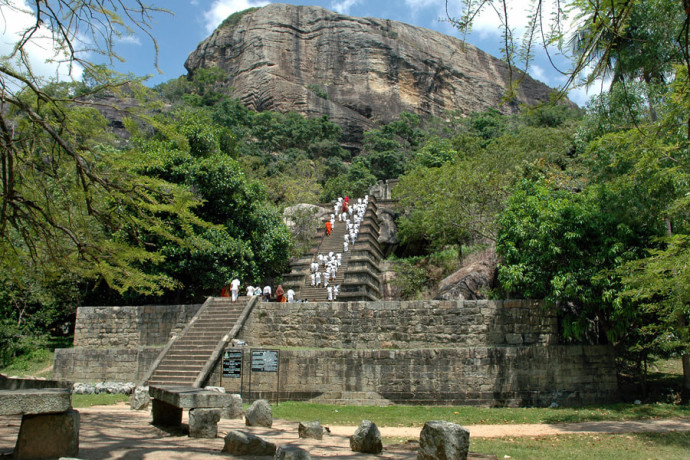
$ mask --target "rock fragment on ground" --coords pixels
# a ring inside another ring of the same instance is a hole
[[[425,423],[420,435],[420,440],[417,460],[441,460],[450,459],[465,460],[468,456],[470,432],[460,425],[445,421],[429,421]]]
[[[304,423],[300,422],[298,426],[298,432],[299,438],[310,438],[320,440],[323,438],[323,434],[324,430],[322,426],[319,421],[315,421]]]
[[[146,410],[149,408],[151,399],[149,393],[149,386],[138,386],[132,393],[130,400],[130,408],[133,410]]]
[[[275,457],[276,460],[311,460],[311,456],[310,453],[303,449],[296,446],[288,445],[281,445],[277,450]]]
[[[275,455],[276,451],[276,445],[265,440],[251,433],[237,430],[232,430],[224,437],[224,447],[221,451],[233,455],[251,455],[262,456]]]
[[[269,428],[272,427],[273,421],[272,410],[267,400],[255,400],[247,410],[245,416],[245,422],[247,426],[261,426]]]
[[[358,452],[378,454],[382,452],[383,448],[380,431],[379,431],[377,426],[371,421],[367,420],[363,420],[358,427],[354,434],[350,438],[350,446],[353,451]]]

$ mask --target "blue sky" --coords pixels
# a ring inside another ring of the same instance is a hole
[[[114,64],[115,70],[142,75],[151,75],[148,85],[154,85],[187,73],[183,65],[188,55],[230,14],[254,6],[262,6],[272,2],[265,0],[170,0],[155,2],[173,12],[154,16],[151,32],[156,38],[159,48],[159,65],[163,73],[158,73],[154,65],[154,49],[149,38],[141,34],[122,38],[117,45],[117,51],[126,62]],[[446,0],[299,0],[280,2],[301,5],[315,5],[354,16],[367,16],[395,20],[427,28],[460,38],[460,33],[446,21]],[[472,34],[466,38],[468,42],[495,56],[500,56],[501,42],[500,19],[494,10],[487,9],[475,22]],[[533,77],[553,87],[559,86],[565,80],[548,62],[543,52],[539,52],[529,72]],[[518,33],[525,26],[527,19],[526,11],[532,4],[531,0],[509,0],[513,9],[509,16],[512,25]],[[0,54],[7,54],[7,44],[12,41],[12,24],[20,23],[4,13],[0,17],[0,24],[5,21],[0,48]],[[571,99],[582,106],[588,97],[584,89],[576,89],[570,93]],[[461,0],[449,0],[449,11],[453,14],[460,14]],[[568,64],[563,59],[559,63],[563,70],[567,70]],[[27,0],[9,0],[19,4]]]

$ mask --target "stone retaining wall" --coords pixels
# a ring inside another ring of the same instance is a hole
[[[244,379],[243,394],[244,399],[297,400],[317,398],[329,402],[340,399],[344,394],[361,395],[374,399],[378,398],[395,403],[432,405],[437,404],[497,406],[547,406],[554,402],[567,406],[599,403],[616,399],[617,385],[614,360],[610,348],[603,346],[533,346],[387,350],[280,350],[280,374],[255,372]],[[225,378],[221,383],[228,391],[240,392],[240,380]],[[249,372],[249,350],[245,354],[245,374]]]
[[[543,310],[540,302],[515,300],[495,301],[424,301],[405,302],[388,301],[276,304],[268,303],[259,304],[240,333],[240,337],[253,347],[280,347],[382,349],[441,348],[474,346],[548,344],[555,344],[558,340],[558,320],[551,312]]]
[[[201,304],[192,305],[164,305],[101,307],[80,307],[77,311],[74,340],[74,348],[56,349],[53,374],[55,379],[82,382],[121,381],[139,381],[154,361],[173,333],[179,333],[199,309]]]
[[[53,378],[59,380],[66,380],[78,382],[100,382],[104,381],[127,382],[138,382],[143,378],[147,371],[163,348],[164,347],[143,347],[138,349],[126,348],[82,348],[56,349],[53,373]]]
[[[194,315],[202,305],[164,305],[97,307],[78,307],[75,327],[74,342],[74,347],[100,348],[104,347],[131,348],[164,345],[170,337],[171,332],[179,331]]]

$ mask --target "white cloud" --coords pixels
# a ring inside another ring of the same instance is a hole
[[[529,72],[532,77],[546,84],[549,84],[549,77],[546,73],[544,69],[538,65],[532,64],[529,69]]]
[[[208,33],[213,32],[217,27],[221,23],[229,16],[233,13],[254,7],[263,7],[271,2],[264,0],[215,0],[210,9],[204,13],[205,22],[205,26]]]
[[[118,43],[124,44],[141,46],[141,41],[139,37],[134,35],[126,35],[128,36],[123,36],[119,38],[118,39]]]
[[[340,1],[335,1],[331,3],[331,9],[339,13],[345,14],[349,14],[352,7],[362,2],[359,0],[342,0]]]
[[[70,66],[64,62],[66,56],[64,48],[61,50],[53,39],[51,32],[47,27],[41,26],[26,44],[24,50],[28,56],[29,64],[34,75],[40,77],[64,80],[71,79],[80,80],[83,68],[77,65]],[[35,25],[36,18],[31,9],[24,0],[9,0],[0,15],[0,29],[2,33],[0,37],[0,56],[7,57],[14,51],[14,47],[26,31]]]

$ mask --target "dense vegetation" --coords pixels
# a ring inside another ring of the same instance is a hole
[[[506,116],[496,110],[472,114],[447,113],[442,119],[423,119],[410,113],[364,134],[361,151],[348,151],[340,145],[341,129],[326,118],[307,119],[294,113],[254,112],[222,93],[224,74],[218,69],[203,69],[150,89],[71,54],[69,59],[84,66],[84,78],[78,83],[43,83],[20,61],[3,60],[0,73],[14,83],[3,94],[0,127],[3,191],[0,206],[0,351],[0,362],[29,351],[47,335],[59,333],[76,306],[85,303],[193,302],[218,292],[225,281],[236,276],[249,283],[272,282],[285,271],[296,242],[281,219],[281,210],[295,204],[324,202],[341,195],[361,196],[377,180],[398,178],[400,249],[394,262],[403,285],[420,287],[400,293],[411,298],[433,292],[437,280],[455,270],[469,251],[483,251],[498,258],[498,280],[489,296],[543,298],[559,313],[566,340],[614,344],[622,357],[642,374],[650,358],[682,355],[688,390],[690,386],[690,214],[690,55],[687,40],[688,18],[677,2],[657,0],[646,2],[614,0],[608,6],[576,1],[583,19],[572,47],[577,70],[590,69],[592,79],[610,72],[612,85],[580,111],[564,103],[524,109],[520,115]],[[123,120],[127,141],[110,133],[105,118],[93,107],[107,104],[104,94],[138,101]],[[102,14],[113,17],[106,0],[104,10],[93,10],[87,2],[69,13],[76,18]],[[74,21],[82,27],[117,29],[119,22]],[[56,27],[59,42],[75,45],[80,36]],[[112,43],[105,38],[97,44],[106,55],[113,56]],[[44,10],[45,21],[56,25],[65,18]],[[21,58],[23,42],[14,51]]]

